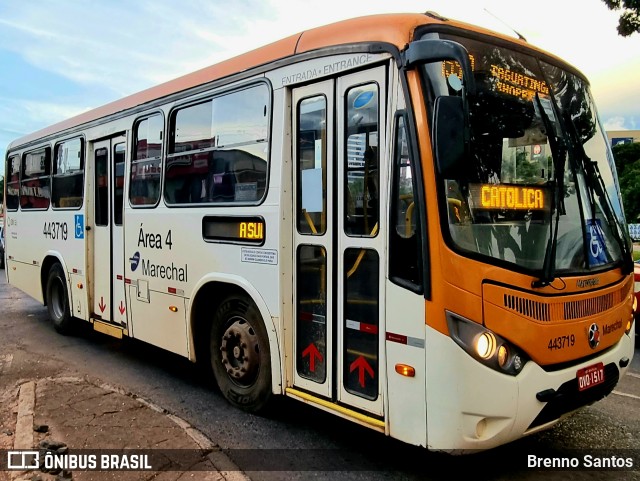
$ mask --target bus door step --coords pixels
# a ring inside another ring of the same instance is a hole
[[[93,318],[91,320],[94,330],[113,337],[120,339],[122,339],[124,335],[128,335],[127,330],[120,326],[100,320]]]

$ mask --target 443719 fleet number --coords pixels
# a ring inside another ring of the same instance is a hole
[[[575,334],[565,335],[556,337],[549,340],[548,347],[549,350],[553,350],[562,349],[574,346],[575,342]]]
[[[43,229],[43,235],[48,238],[54,240],[67,240],[68,236],[68,224],[65,222],[45,222]]]

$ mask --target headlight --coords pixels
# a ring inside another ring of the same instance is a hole
[[[495,336],[490,332],[482,332],[476,339],[475,343],[476,349],[476,353],[483,359],[488,359],[492,357],[495,351],[496,341]]]
[[[446,318],[452,339],[469,354],[483,364],[499,372],[516,376],[521,371],[528,359],[522,351],[506,340],[479,324],[456,314],[446,311]]]

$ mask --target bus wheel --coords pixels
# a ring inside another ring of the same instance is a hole
[[[243,297],[230,297],[222,303],[215,314],[211,330],[210,347],[212,369],[218,385],[222,393],[231,404],[249,412],[258,412],[269,402],[272,393],[271,382],[270,351],[268,337],[261,316],[252,301]]]
[[[49,316],[53,323],[55,330],[62,334],[67,334],[71,331],[72,323],[72,319],[70,311],[66,280],[64,272],[60,264],[56,263],[50,269],[47,281],[46,294],[47,305]]]

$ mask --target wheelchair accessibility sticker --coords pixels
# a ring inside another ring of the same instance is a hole
[[[84,223],[84,216],[81,214],[77,214],[76,213],[74,222],[75,228],[75,238],[78,239],[84,239],[84,230],[85,232]]]
[[[586,230],[587,228],[588,258],[589,264],[591,267],[606,264],[608,261],[607,251],[604,233],[599,219],[589,219],[587,222]]]

